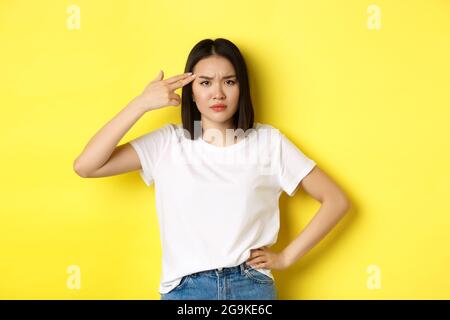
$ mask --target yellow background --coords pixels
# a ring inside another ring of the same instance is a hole
[[[91,137],[132,99],[163,69],[167,77],[182,73],[189,51],[201,38],[229,38],[241,49],[249,68],[256,120],[277,127],[342,186],[352,200],[353,208],[327,238],[289,269],[274,272],[281,299],[450,299],[449,252],[450,227],[450,125],[450,2],[445,0],[421,1],[198,1],[42,1],[0,1],[1,149],[0,253],[0,299],[158,299],[161,253],[153,187],[147,188],[137,172],[105,178],[81,179],[72,169],[73,162]],[[302,191],[290,198],[284,193],[280,201],[282,227],[276,249],[280,250],[295,238],[321,205]],[[123,138],[122,143],[167,123],[181,121],[179,107],[169,107],[146,114]],[[68,29],[69,5],[80,7],[80,29]],[[367,8],[374,3],[381,11],[380,30],[368,28],[368,21],[374,17]],[[72,290],[68,284],[72,264],[81,269],[81,288]],[[380,288],[370,288],[371,264],[380,270]]]

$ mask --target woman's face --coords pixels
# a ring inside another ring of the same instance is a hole
[[[202,122],[207,121],[208,123],[227,124],[232,123],[232,118],[238,107],[239,93],[239,85],[234,68],[229,60],[221,56],[213,55],[199,61],[194,67],[192,71],[196,76],[195,80],[192,82],[193,98],[196,103],[197,107],[201,114]],[[222,110],[215,110],[210,107],[219,103],[227,106]]]

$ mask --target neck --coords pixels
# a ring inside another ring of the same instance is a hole
[[[202,117],[202,138],[207,142],[219,146],[223,146],[236,143],[236,137],[227,140],[226,131],[228,129],[235,129],[233,124],[233,120],[232,118],[224,122],[214,122],[209,120]]]

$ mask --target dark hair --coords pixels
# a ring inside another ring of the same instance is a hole
[[[223,38],[218,38],[214,40],[210,39],[201,40],[193,47],[188,57],[185,68],[185,72],[192,72],[195,65],[202,59],[214,55],[221,56],[228,59],[234,67],[239,85],[239,94],[238,107],[233,117],[233,122],[235,129],[241,129],[245,132],[248,128],[253,128],[254,122],[254,113],[251,99],[249,82],[246,63],[237,46],[230,41]],[[194,135],[194,121],[201,121],[201,114],[192,98],[192,82],[182,88],[182,106],[181,106],[183,129],[187,130],[190,134],[190,139],[197,139]]]

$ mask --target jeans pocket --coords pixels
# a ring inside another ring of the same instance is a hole
[[[269,276],[251,267],[250,268],[244,269],[244,275],[255,282],[265,284],[273,284],[274,282],[274,280]]]
[[[171,291],[182,289],[186,284],[189,280],[190,279],[190,275],[187,275],[182,277],[179,284],[172,290]]]

